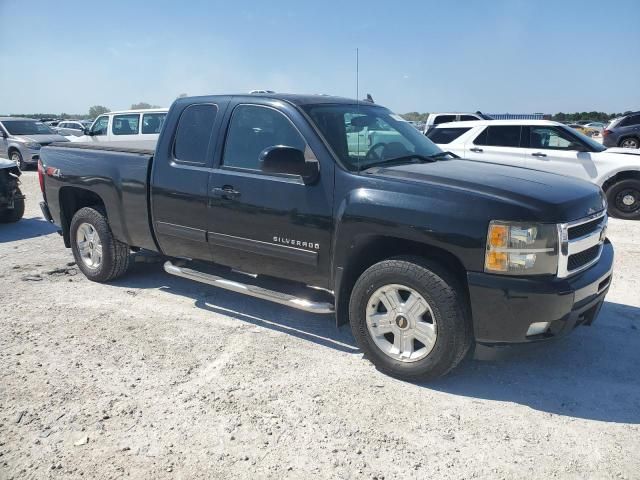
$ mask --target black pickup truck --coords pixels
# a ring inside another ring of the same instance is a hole
[[[132,251],[145,250],[164,255],[166,272],[311,312],[335,313],[338,324],[349,322],[359,347],[381,371],[406,379],[434,378],[454,368],[476,342],[493,345],[534,341],[561,336],[579,325],[590,325],[598,314],[612,279],[613,248],[606,236],[606,201],[601,190],[590,183],[532,170],[460,159],[441,150],[412,126],[382,106],[330,96],[261,94],[183,98],[173,102],[155,150],[140,146],[69,143],[42,148],[39,170],[44,199],[41,205],[45,217],[59,226],[66,246],[71,248],[79,267],[89,279],[106,283],[126,273]],[[320,292],[329,298],[301,292]]]

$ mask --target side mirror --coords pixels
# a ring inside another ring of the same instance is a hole
[[[319,172],[319,166],[317,160],[307,161],[304,156],[304,152],[298,149],[288,146],[279,145],[266,148],[261,152],[259,158],[262,172],[288,174],[301,176],[305,184],[311,184],[317,179]]]
[[[3,130],[0,130],[0,137],[5,138],[9,137],[8,136],[7,133]]]

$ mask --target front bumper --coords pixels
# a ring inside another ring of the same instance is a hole
[[[611,282],[614,253],[612,244],[607,240],[604,245],[600,260],[589,269],[567,278],[518,278],[474,272],[467,273],[475,337],[477,342],[486,344],[519,343],[541,340],[561,336],[570,332],[578,325],[590,325],[597,317]],[[527,337],[527,332],[532,323],[550,322],[549,328],[545,333]]]
[[[24,145],[22,145],[17,148],[19,149],[24,163],[29,165],[36,164],[40,157],[40,149],[32,149]]]

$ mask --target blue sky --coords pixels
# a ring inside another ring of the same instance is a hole
[[[609,112],[640,109],[640,0],[546,0],[352,1],[192,1],[60,1],[0,0],[0,112],[55,112],[84,113],[95,103],[119,110],[141,101],[168,106],[179,93],[198,94],[233,93],[259,88],[298,93],[326,93],[355,97],[355,48],[360,50],[360,94],[371,93],[376,101],[398,111],[482,110],[488,112],[543,112],[601,110]]]

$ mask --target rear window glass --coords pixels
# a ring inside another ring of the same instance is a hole
[[[470,128],[437,128],[430,131],[427,136],[430,140],[437,144],[447,144],[451,142],[459,137],[463,134],[470,130]]]
[[[134,135],[138,134],[139,126],[139,114],[128,114],[126,115],[117,115],[113,117],[112,131],[114,135]]]
[[[176,133],[174,145],[174,157],[178,161],[200,164],[206,164],[207,161],[206,156],[210,138],[218,109],[216,105],[210,104],[197,104],[188,106],[182,113],[180,117]]]
[[[640,115],[632,115],[628,117],[626,117],[621,123],[620,121],[620,126],[629,126],[636,125],[640,124]]]
[[[521,126],[505,125],[502,126],[488,126],[481,134],[477,136],[473,143],[476,145],[494,146],[509,147],[520,147],[520,142]]]
[[[434,120],[434,125],[437,125],[443,123],[447,123],[456,121],[456,115],[438,115]]]

